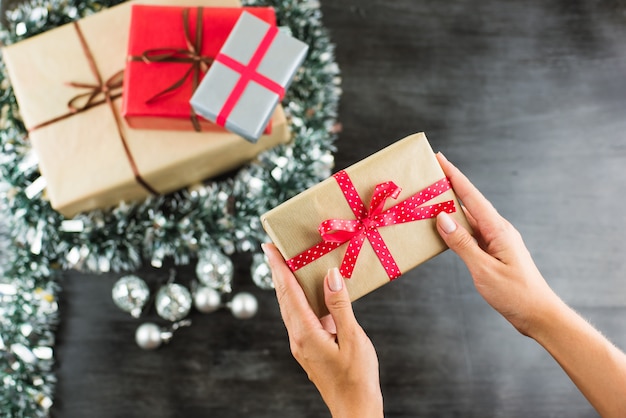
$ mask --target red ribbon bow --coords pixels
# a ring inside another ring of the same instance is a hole
[[[351,220],[335,219],[329,219],[322,222],[318,228],[323,241],[286,262],[291,270],[295,271],[335,249],[347,242],[349,243],[340,268],[341,275],[346,278],[351,278],[357,260],[365,239],[369,241],[390,280],[400,277],[401,272],[378,230],[381,227],[422,220],[436,217],[438,213],[443,212],[452,213],[456,211],[453,199],[447,201],[426,206],[422,205],[452,188],[447,178],[443,178],[412,196],[386,210],[383,210],[386,202],[389,197],[396,199],[402,190],[391,181],[379,184],[375,188],[369,209],[367,209],[348,175],[344,170],[333,175],[356,218]]]

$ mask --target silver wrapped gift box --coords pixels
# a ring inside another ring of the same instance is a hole
[[[217,57],[190,100],[191,105],[197,113],[254,143],[258,140],[267,125],[276,106],[282,98],[295,73],[305,58],[309,46],[247,12],[243,12]]]

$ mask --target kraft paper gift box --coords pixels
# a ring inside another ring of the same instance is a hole
[[[282,32],[275,26],[263,21],[244,11],[239,19],[215,60],[189,102],[196,112],[219,125],[246,138],[252,142],[256,142],[267,123],[275,107],[280,100],[296,72],[305,58],[308,48],[306,44]]]
[[[419,133],[399,141],[314,186],[262,215],[262,225],[285,259],[302,287],[313,310],[320,317],[328,313],[324,301],[323,282],[329,268],[339,267],[352,300],[356,300],[447,249],[436,229],[436,214],[442,211],[448,212],[465,227],[470,228],[455,196],[424,134]]]
[[[192,7],[133,5],[129,30],[128,61],[126,65],[123,94],[123,114],[130,127],[140,129],[164,129],[168,130],[225,131],[220,127],[196,114],[189,102],[190,98],[231,32],[243,10],[272,25],[276,23],[274,9],[270,7],[229,8],[225,7]]]
[[[33,148],[38,156],[40,170],[47,183],[47,194],[53,207],[68,218],[82,211],[113,206],[121,201],[133,201],[155,194],[163,194],[227,171],[251,159],[261,151],[290,139],[283,111],[277,107],[273,132],[254,145],[231,133],[208,133],[138,130],[130,129],[121,116],[121,78],[126,59],[131,3],[125,3],[4,48],[3,56]],[[188,0],[186,6],[239,6],[235,2],[227,0]],[[167,0],[152,0],[149,4],[167,4]]]

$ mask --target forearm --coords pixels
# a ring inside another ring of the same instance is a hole
[[[556,300],[545,312],[537,327],[529,334],[552,355],[587,399],[603,417],[626,417],[626,355],[610,342],[584,319],[560,300]]]
[[[485,300],[523,334],[532,337],[553,356],[599,413],[606,417],[626,417],[626,356],[590,325],[562,302],[551,290],[537,269],[519,233],[509,222],[505,220],[465,176],[440,153],[437,158],[460,200],[465,204],[464,211],[473,230],[473,238],[465,228],[443,211],[437,217],[437,229],[446,244],[459,255],[468,267],[478,291]]]

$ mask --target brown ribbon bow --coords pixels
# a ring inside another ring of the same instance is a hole
[[[89,89],[84,93],[78,94],[68,101],[68,107],[72,113],[76,113],[104,103],[110,98],[112,100],[121,96],[121,92],[113,94],[114,90],[121,89],[123,85],[124,71],[121,69],[103,83],[100,79],[98,84],[83,83],[77,82],[69,82],[65,84],[71,87]],[[103,96],[103,98],[96,100],[99,96]],[[95,73],[99,79],[99,73]]]
[[[200,74],[206,72],[214,60],[213,58],[201,55],[203,38],[203,7],[197,7],[195,39],[192,41],[189,20],[189,9],[184,9],[182,13],[185,40],[187,48],[155,48],[144,51],[140,57],[130,57],[134,60],[141,60],[147,63],[158,62],[167,62],[190,63],[189,68],[182,77],[163,90],[155,94],[145,101],[149,104],[153,103],[184,85],[187,79],[191,74],[192,80],[192,91],[195,91],[199,84]],[[194,128],[197,133],[201,131],[200,123],[196,114],[192,107],[190,107],[190,118]]]
[[[85,56],[96,83],[69,82],[65,85],[76,88],[84,88],[89,90],[83,93],[79,93],[68,101],[69,113],[57,117],[34,126],[29,129],[30,132],[58,122],[95,107],[106,103],[110,108],[115,121],[119,137],[125,151],[126,156],[136,181],[149,192],[154,195],[158,195],[158,192],[145,181],[140,174],[138,168],[127,143],[122,122],[114,103],[113,100],[121,96],[121,92],[113,94],[113,90],[120,89],[123,84],[124,70],[119,70],[104,82],[98,69],[90,49],[77,21],[72,23],[75,29]]]

